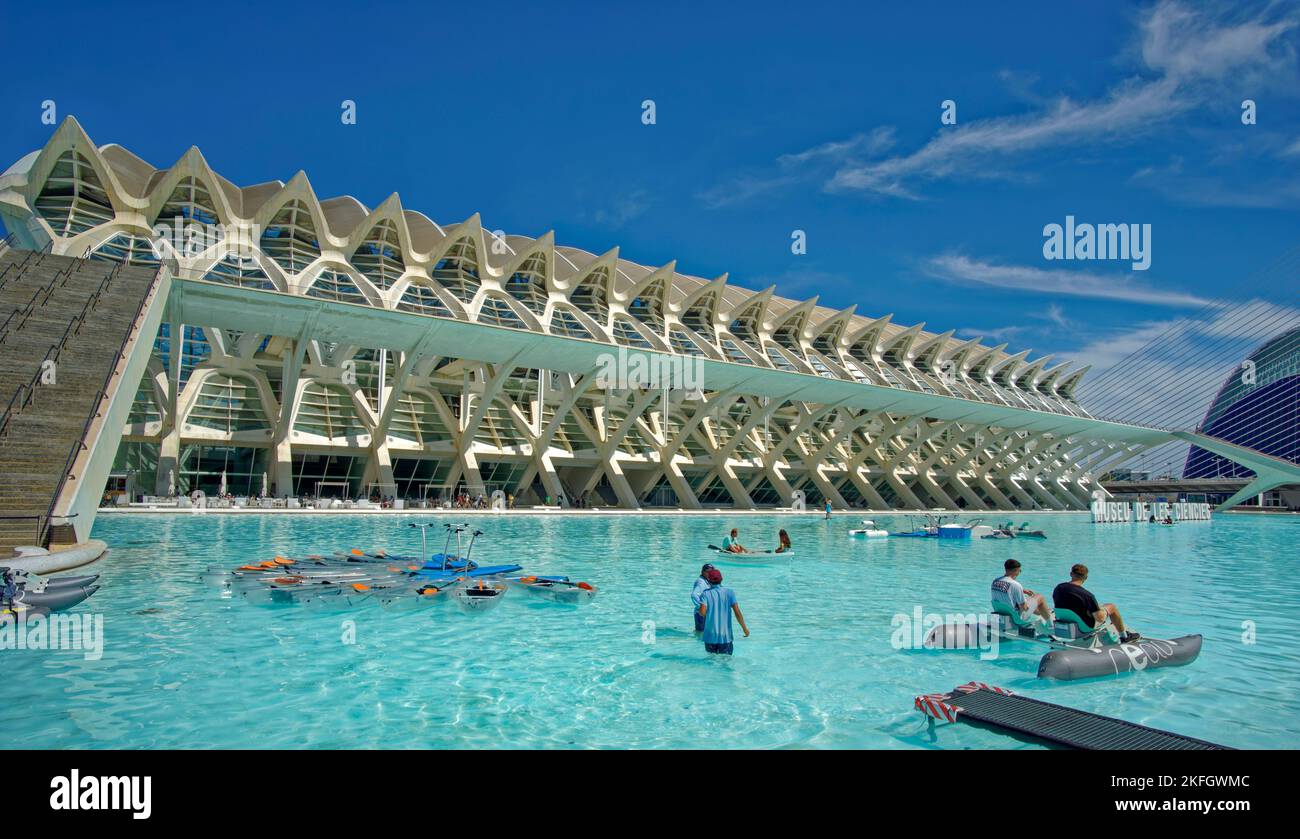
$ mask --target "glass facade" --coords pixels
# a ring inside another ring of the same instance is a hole
[[[1294,329],[1268,341],[1250,354],[1240,367],[1225,382],[1209,409],[1199,429],[1202,433],[1294,463],[1300,463],[1300,329]],[[1253,476],[1252,471],[1232,461],[1197,447],[1190,447],[1183,471],[1183,478],[1245,478]]]

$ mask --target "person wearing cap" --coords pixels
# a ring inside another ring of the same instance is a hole
[[[1069,581],[1059,584],[1053,591],[1054,606],[1059,609],[1068,609],[1081,617],[1092,628],[1109,620],[1120,634],[1121,643],[1129,643],[1140,639],[1140,634],[1127,630],[1118,608],[1113,603],[1099,604],[1094,595],[1082,585],[1087,580],[1089,572],[1087,566],[1082,564],[1074,564],[1071,569]]]
[[[704,591],[708,589],[709,585],[707,574],[710,570],[714,570],[714,565],[706,563],[701,569],[700,575],[696,580],[692,591],[691,598],[693,605],[694,624],[696,633],[703,633],[705,624],[704,618],[699,609]]]
[[[731,619],[733,611],[746,637],[750,634],[733,590],[722,585],[722,574],[718,569],[713,568],[704,573],[709,586],[702,594],[700,605],[697,612],[704,620],[703,638],[706,653],[728,655],[733,654],[733,641]]]
[[[1021,563],[1014,559],[1007,559],[1004,564],[1004,574],[993,581],[991,589],[991,599],[995,609],[1000,604],[1015,610],[1025,621],[1032,615],[1036,615],[1048,623],[1054,621],[1054,616],[1046,604],[1044,596],[1023,587],[1018,581],[1021,571]]]

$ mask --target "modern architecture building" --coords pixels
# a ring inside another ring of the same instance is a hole
[[[1202,433],[1293,463],[1300,463],[1300,329],[1292,329],[1267,341],[1252,352],[1223,384],[1208,410],[1200,427]],[[1189,450],[1182,476],[1188,479],[1248,478],[1255,474],[1247,466],[1193,445]],[[1300,486],[1274,488],[1264,500],[1267,506],[1300,506]]]
[[[474,495],[500,489],[527,503],[560,499],[626,507],[786,506],[799,501],[874,508],[1079,509],[1090,501],[1094,473],[1140,449],[1170,439],[1162,432],[1093,420],[1074,398],[1083,370],[916,324],[779,296],[777,289],[636,263],[614,248],[599,254],[556,243],[553,236],[494,235],[476,216],[445,224],[404,206],[395,194],[373,209],[348,196],[319,199],[301,171],[289,180],[240,187],[222,178],[193,147],[170,167],[158,168],[117,145],[98,146],[69,118],[44,147],[25,156],[0,176],[0,216],[19,246],[134,265],[163,266],[174,276],[150,357],[123,430],[113,472],[135,493],[163,495],[198,490],[270,495],[367,494],[416,498],[462,490]],[[688,389],[606,376],[612,362],[621,373],[645,360],[699,373]]]

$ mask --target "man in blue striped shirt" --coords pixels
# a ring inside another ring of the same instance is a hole
[[[733,612],[740,624],[746,638],[750,634],[733,590],[721,585],[723,577],[719,570],[712,568],[705,572],[705,578],[710,587],[702,593],[698,612],[704,619],[703,639],[707,653],[730,655],[733,653],[733,642],[731,616]]]

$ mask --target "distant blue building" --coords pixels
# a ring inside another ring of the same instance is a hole
[[[1249,355],[1245,362],[1224,383],[1201,424],[1202,433],[1300,464],[1300,329],[1293,329],[1266,342]],[[1251,471],[1231,461],[1193,446],[1189,451],[1183,474],[1183,478],[1249,477]]]

